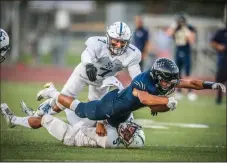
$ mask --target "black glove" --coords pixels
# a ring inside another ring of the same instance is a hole
[[[152,112],[151,110],[151,115],[153,116],[157,116],[158,112]]]
[[[92,64],[90,63],[86,65],[86,73],[90,81],[93,82],[96,80],[97,70],[97,68]]]

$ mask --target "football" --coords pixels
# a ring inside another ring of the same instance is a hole
[[[169,108],[165,105],[153,105],[148,107],[150,108],[152,112],[164,112],[169,111]]]

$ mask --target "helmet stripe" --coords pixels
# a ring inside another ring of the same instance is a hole
[[[120,24],[120,37],[122,33],[122,27],[123,25],[121,21]]]

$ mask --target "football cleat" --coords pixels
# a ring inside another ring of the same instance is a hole
[[[15,115],[14,114],[10,109],[6,103],[2,103],[1,106],[1,113],[4,117],[9,127],[11,128],[15,127],[14,123],[13,125],[11,121],[12,119]]]
[[[28,116],[33,116],[35,113],[35,111],[31,108],[26,105],[24,101],[21,101],[20,103],[21,111],[23,112]]]
[[[43,99],[53,98],[51,96],[52,92],[57,92],[57,90],[54,86],[54,84],[50,82],[51,83],[47,83],[44,85],[44,89],[38,92],[37,96],[37,100],[40,101]]]

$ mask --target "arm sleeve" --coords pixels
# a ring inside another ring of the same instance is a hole
[[[130,63],[129,63],[127,68],[130,76],[132,80],[138,75],[141,73],[141,68],[139,64],[141,60],[141,52],[138,51],[137,55],[132,59]]]
[[[99,53],[100,49],[98,42],[94,39],[96,38],[89,38],[85,43],[86,47],[87,46],[85,50],[83,52],[81,56],[81,61],[85,66],[88,63],[92,63],[97,61],[97,53]]]

